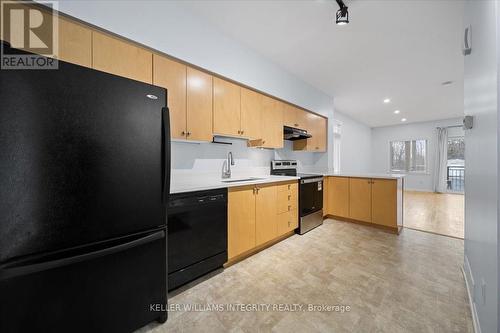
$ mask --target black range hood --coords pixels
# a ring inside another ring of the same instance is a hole
[[[305,139],[310,138],[313,136],[309,134],[308,134],[306,130],[291,127],[287,126],[284,126],[284,140],[288,140],[292,141]]]

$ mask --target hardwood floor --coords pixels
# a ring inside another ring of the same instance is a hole
[[[404,226],[406,227],[464,239],[464,195],[460,194],[442,194],[430,192],[405,191],[404,196]]]
[[[463,240],[406,229],[399,236],[361,225],[329,219],[321,226],[302,236],[295,235],[255,255],[220,272],[198,280],[186,287],[169,294],[169,306],[177,310],[169,312],[169,320],[163,325],[154,323],[142,328],[140,332],[342,332],[472,332],[472,324],[464,281],[461,270],[463,259]],[[276,310],[220,311],[204,311],[203,307],[210,305],[243,304],[258,304],[339,305],[350,306],[350,311],[340,312],[322,310],[293,312]],[[185,306],[198,306],[198,310],[183,308]]]

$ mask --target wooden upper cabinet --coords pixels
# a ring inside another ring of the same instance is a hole
[[[294,141],[294,150],[299,150],[315,152],[325,152],[327,145],[326,139],[327,133],[327,119],[320,116],[312,113],[306,113],[306,124],[305,128],[312,137],[308,139]]]
[[[349,178],[349,218],[361,221],[368,222],[372,222],[372,198],[371,179],[367,178]]]
[[[213,137],[212,130],[212,116],[213,98],[212,93],[213,85],[212,76],[206,73],[190,67],[187,67],[187,102],[186,106],[187,122],[187,138],[191,140],[202,141],[212,141]]]
[[[315,144],[315,151],[322,152],[326,152],[327,150],[327,119],[322,117],[318,117],[315,122],[315,137],[316,135]]]
[[[326,177],[327,187],[327,214],[342,217],[349,217],[349,178],[345,177]]]
[[[276,206],[277,200],[277,187],[274,185],[258,185],[256,192],[256,205],[255,203],[256,211],[256,244],[257,246],[267,242],[277,237],[278,235],[278,223]],[[247,201],[246,205],[248,205]]]
[[[93,56],[93,60],[92,64],[94,69],[152,84],[152,52],[131,44],[119,39],[93,30],[92,42]]]
[[[58,59],[68,62],[87,67],[92,67],[92,32],[89,28],[71,21],[65,18],[59,17],[59,27],[58,38],[59,44],[58,55]]]
[[[393,227],[397,227],[397,180],[381,179],[372,179],[372,222],[381,225]]]
[[[255,192],[253,186],[245,186],[247,187],[234,188],[230,188],[228,192],[228,258],[230,259],[251,249],[256,246],[256,217]]]
[[[305,129],[307,130],[307,112],[304,111],[300,109],[289,104],[284,104],[284,125],[287,126],[296,128]]]
[[[187,139],[187,118],[186,111],[187,89],[187,66],[178,62],[169,59],[163,56],[155,54],[153,56],[153,84],[167,89],[167,103],[170,113],[170,130],[172,138],[181,139]]]
[[[232,136],[241,136],[241,104],[240,93],[241,91],[240,86],[225,80],[215,77],[214,76],[213,97],[213,130],[214,134],[218,134]]]
[[[261,127],[262,133],[262,147],[269,148],[282,148],[284,139],[283,138],[283,103],[279,101],[269,97],[263,95],[263,107]]]
[[[262,120],[263,98],[265,97],[261,94],[256,92],[245,88],[241,88],[241,130],[240,134],[244,137],[251,139],[260,139],[262,136],[261,132]]]

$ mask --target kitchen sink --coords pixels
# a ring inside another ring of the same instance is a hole
[[[221,182],[227,183],[238,182],[253,181],[267,179],[264,177],[249,177],[247,178],[236,178],[222,179]]]

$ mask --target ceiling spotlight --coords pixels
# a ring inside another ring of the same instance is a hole
[[[336,24],[339,25],[345,25],[349,23],[349,18],[348,7],[344,4],[343,0],[336,0],[336,1],[340,8],[336,13]]]
[[[400,110],[396,110],[395,109],[394,114],[399,114],[400,112]]]
[[[405,118],[403,118],[402,117],[401,122],[405,122],[408,120]]]
[[[383,100],[383,103],[387,103],[385,104],[390,103],[391,99],[390,101],[390,98],[387,98]]]

